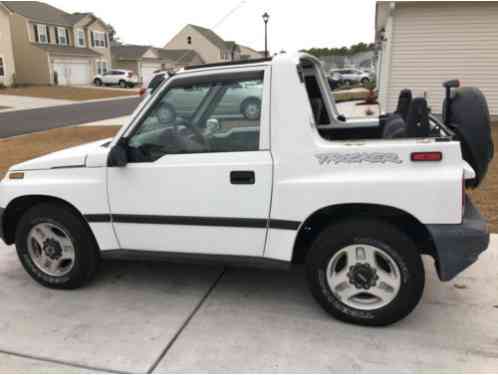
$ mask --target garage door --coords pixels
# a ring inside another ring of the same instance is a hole
[[[142,82],[148,82],[153,76],[155,71],[162,69],[160,64],[145,63],[147,64],[142,64],[141,74]]]
[[[58,81],[59,85],[82,85],[91,83],[90,62],[55,62],[53,67],[55,72],[57,72]]]

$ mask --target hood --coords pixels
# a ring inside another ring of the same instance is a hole
[[[56,152],[24,162],[15,165],[10,168],[11,171],[44,170],[58,168],[65,168],[86,167],[86,160],[88,155],[96,151],[111,140],[108,139],[98,141],[66,149]]]
[[[486,99],[479,89],[471,87],[464,87],[455,90],[453,98],[451,100],[449,118],[445,121],[454,131],[461,144],[462,154],[463,158],[472,166],[476,173],[475,178],[467,182],[468,187],[475,188],[479,186],[486,176],[489,164],[492,160],[494,155],[494,146],[491,133],[490,116]]]

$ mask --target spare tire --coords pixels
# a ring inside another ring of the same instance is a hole
[[[457,137],[461,144],[463,158],[472,166],[476,173],[476,178],[467,182],[467,186],[473,188],[477,188],[485,178],[489,164],[493,158],[494,154],[494,146],[491,134],[490,117],[489,110],[486,98],[478,88],[472,87],[464,87],[454,90],[454,95],[450,105],[449,119],[445,122],[454,130]]]

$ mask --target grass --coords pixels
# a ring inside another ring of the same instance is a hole
[[[120,128],[119,126],[114,127],[108,126],[96,126],[94,127],[76,127],[57,129],[6,139],[0,139],[0,176],[2,176],[8,169],[12,165],[70,147],[114,136]]]
[[[79,87],[59,86],[26,86],[28,87],[6,88],[0,90],[0,95],[5,95],[24,96],[41,98],[67,100],[80,101],[111,98],[134,95],[135,91],[131,90],[129,91],[121,90],[103,89]]]
[[[97,126],[93,127],[77,127],[56,129],[34,134],[0,140],[0,177],[4,174],[10,166],[27,160],[70,147],[114,136],[120,127]],[[489,167],[487,177],[483,183],[478,189],[469,192],[472,200],[489,222],[491,232],[498,233],[498,155],[492,162]],[[494,142],[498,145],[498,123],[492,129]]]

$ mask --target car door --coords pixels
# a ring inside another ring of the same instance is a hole
[[[245,256],[262,256],[265,247],[272,187],[272,160],[269,148],[269,99],[269,71],[253,70],[244,72],[189,78],[174,77],[157,96],[144,115],[125,136],[130,163],[124,168],[108,168],[108,193],[114,228],[122,249]],[[244,119],[239,112],[218,114],[217,106],[232,95],[240,95],[240,84],[253,82],[260,90],[251,89],[251,95],[257,94],[266,104],[260,118],[252,121]]]

